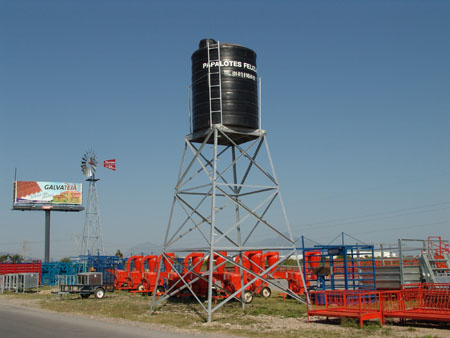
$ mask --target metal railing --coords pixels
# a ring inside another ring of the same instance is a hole
[[[5,290],[10,291],[18,292],[20,291],[24,293],[29,290],[36,288],[36,292],[38,292],[39,286],[39,273],[19,273],[17,274],[8,274],[0,276],[0,289],[2,294]]]

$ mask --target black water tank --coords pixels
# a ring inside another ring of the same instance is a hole
[[[228,43],[220,43],[220,62],[218,55],[218,45],[216,41],[211,39],[200,40],[199,49],[192,54],[192,123],[194,132],[205,129],[210,128],[210,107],[208,73],[208,67],[211,72],[211,98],[219,97],[219,88],[221,88],[222,98],[222,121],[219,113],[212,113],[212,124],[221,124],[231,127],[247,128],[253,130],[259,128],[258,115],[258,105],[256,59],[256,53],[250,49],[239,45]],[[212,111],[220,111],[220,100],[212,99]],[[219,86],[219,74],[213,74],[220,70],[221,76],[221,86]],[[208,41],[210,54],[210,62],[208,65]]]

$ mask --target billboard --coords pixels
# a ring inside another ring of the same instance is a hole
[[[82,183],[52,182],[21,181],[16,181],[14,189],[14,204],[48,204],[57,205],[61,204],[80,205],[82,204]]]

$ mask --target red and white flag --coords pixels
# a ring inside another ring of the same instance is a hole
[[[105,160],[104,163],[104,167],[110,169],[114,171],[116,170],[116,159],[113,159],[109,160]]]

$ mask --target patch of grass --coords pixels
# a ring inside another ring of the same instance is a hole
[[[301,337],[316,338],[320,338],[332,336],[334,338],[360,338],[365,337],[358,334],[358,333],[354,334],[350,334],[347,332],[334,331],[330,332],[330,330],[322,329],[315,330],[311,329],[304,329],[300,330],[290,330],[279,335],[280,337],[287,338],[296,338]],[[276,334],[268,337],[279,336]]]
[[[287,318],[297,318],[306,316],[306,306],[293,299],[287,299],[284,301],[277,297],[265,298],[258,297],[250,304],[246,305],[244,312],[246,314],[256,316],[262,315],[277,316]]]
[[[345,317],[340,319],[340,324],[342,327],[349,328],[360,328],[359,326],[359,322],[356,320],[351,318],[347,318]]]
[[[384,330],[380,322],[376,321],[365,321],[362,330],[363,331],[368,335],[377,333],[378,335],[378,331]],[[359,319],[347,318],[343,317],[345,318],[340,318],[340,324],[341,326],[346,328],[361,329],[360,326]],[[388,327],[388,329],[383,332],[383,331],[382,332],[383,335],[388,335],[390,334],[390,330]]]
[[[381,323],[377,321],[367,321],[364,323],[363,330],[368,334],[373,334],[378,333],[378,331],[382,329]]]
[[[38,292],[32,291],[28,291],[24,293],[22,292],[17,292],[5,290],[3,295],[16,298],[17,299],[44,299],[48,298],[51,293],[54,289],[53,287],[44,286],[40,286]]]
[[[387,327],[383,327],[381,330],[381,332],[380,332],[382,336],[391,336],[393,333],[391,328]]]

